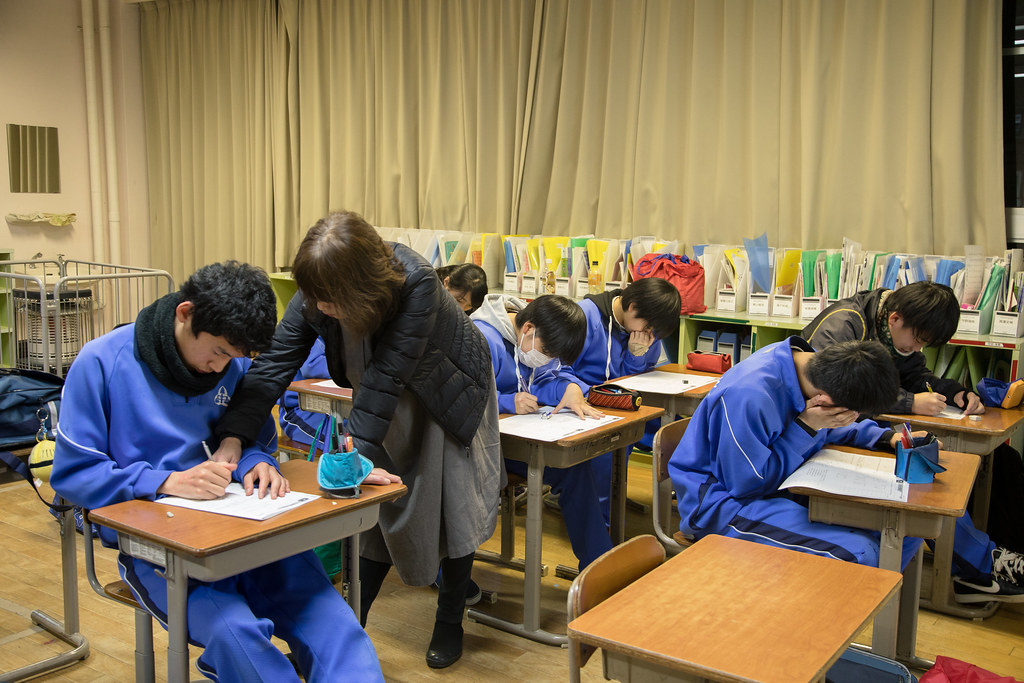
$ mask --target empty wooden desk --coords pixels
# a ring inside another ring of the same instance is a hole
[[[828,493],[811,489],[795,488],[791,492],[809,496],[809,516],[810,520],[879,531],[880,535],[879,567],[900,572],[903,538],[909,536],[930,539],[937,537],[947,520],[951,521],[964,514],[979,462],[978,455],[944,451],[940,451],[940,462],[946,469],[929,484],[909,484],[908,502],[867,499]],[[875,621],[872,636],[872,651],[882,656],[897,659],[914,667],[927,669],[934,663],[916,657],[916,635],[921,569],[921,551],[907,567],[901,595],[887,606]],[[891,454],[844,446],[829,445],[829,448],[893,459]]]
[[[971,509],[971,520],[978,529],[986,530],[992,483],[992,451],[1024,427],[1024,406],[1013,409],[987,408],[980,420],[956,419],[918,415],[883,414],[878,419],[898,424],[908,421],[915,428],[932,432],[942,441],[944,449],[978,455],[981,459],[974,487],[974,497]],[[945,529],[936,540],[931,567],[929,588],[922,597],[922,606],[951,615],[968,618],[984,618],[992,615],[999,606],[998,602],[961,604],[955,602],[951,578],[955,520],[946,520]]]
[[[749,681],[796,683],[821,680],[828,669],[881,607],[894,596],[902,580],[899,573],[720,536],[708,536],[571,622],[567,629],[574,638],[602,649],[606,675],[620,680]]]
[[[397,498],[406,492],[404,484],[364,486],[358,499],[318,499],[264,521],[257,521],[175,507],[173,518],[166,515],[170,507],[151,501],[131,500],[95,510],[91,513],[92,521],[117,531],[120,551],[166,567],[168,610],[168,680],[172,683],[188,680],[188,651],[186,617],[187,585],[190,578],[208,582],[219,580],[341,538],[370,529],[377,523],[380,504]],[[320,493],[315,478],[315,464],[303,460],[291,460],[280,466],[295,491]],[[353,583],[354,592],[358,594],[357,576]]]
[[[501,434],[502,456],[528,464],[523,623],[515,623],[472,609],[468,613],[471,619],[545,644],[558,645],[566,643],[566,636],[545,631],[540,628],[540,605],[543,471],[545,467],[566,468],[611,451],[613,456],[611,503],[611,535],[613,544],[621,543],[624,535],[626,466],[625,448],[642,437],[646,421],[661,416],[662,409],[643,406],[636,411],[601,410],[622,419],[561,440],[550,442]]]

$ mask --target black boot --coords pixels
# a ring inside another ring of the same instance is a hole
[[[469,585],[474,556],[470,554],[459,558],[446,558],[441,561],[441,567],[437,609],[432,637],[426,656],[427,665],[432,668],[444,668],[451,665],[461,657],[462,651],[463,629],[461,625],[466,601],[466,592]]]
[[[431,640],[426,655],[426,662],[430,668],[438,669],[447,667],[454,663],[461,657],[462,651],[463,629],[461,624],[452,624],[436,621],[434,627]]]
[[[376,561],[360,556],[359,560],[360,598],[360,623],[365,628],[368,612],[373,602],[377,596],[385,578],[392,565]]]

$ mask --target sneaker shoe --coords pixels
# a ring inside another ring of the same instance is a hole
[[[482,598],[482,590],[474,580],[470,579],[466,589],[466,603],[465,601],[466,607],[476,605]],[[440,571],[438,577],[433,583],[429,586],[434,589],[439,589],[438,581],[440,578]]]
[[[473,606],[480,602],[482,595],[482,590],[476,582],[470,579],[466,589],[466,606]]]
[[[980,603],[993,601],[1015,603],[1024,603],[1024,588],[1004,580],[997,578],[993,575],[988,577],[977,577],[970,579],[954,576],[953,580],[954,598],[957,603]]]
[[[558,494],[549,492],[543,496],[543,502],[545,506],[557,512],[561,512],[561,509],[559,499],[560,495]]]
[[[992,552],[993,567],[992,573],[998,580],[1010,583],[1024,590],[1024,555],[1002,547],[996,547]]]

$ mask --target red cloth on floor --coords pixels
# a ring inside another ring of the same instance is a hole
[[[919,683],[1021,683],[1018,679],[1007,676],[1000,676],[977,666],[957,659],[940,655],[936,657],[936,664],[920,678]]]

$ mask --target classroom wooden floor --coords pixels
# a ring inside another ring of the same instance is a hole
[[[434,671],[425,666],[424,655],[432,628],[436,593],[428,588],[411,588],[403,585],[391,574],[371,612],[367,629],[377,649],[385,677],[390,681],[503,681],[508,680],[567,681],[567,651],[539,644],[467,621],[464,657],[449,669]],[[0,672],[11,670],[66,647],[30,623],[29,611],[39,608],[58,618],[62,617],[58,527],[24,482],[0,485],[0,549]],[[967,660],[991,671],[1024,679],[1024,608],[1004,609],[988,620],[973,622],[923,611],[920,616],[918,652],[927,657],[943,654]],[[91,653],[87,660],[34,680],[54,682],[124,682],[133,680],[133,611],[95,595],[86,582],[79,535],[79,575],[82,631],[90,641]],[[543,627],[552,631],[564,631],[567,581],[553,577],[554,564],[575,564],[559,516],[545,510],[544,560],[553,570],[542,584]],[[485,588],[499,592],[499,603],[485,609],[515,618],[521,613],[522,575],[477,562],[473,577]],[[636,463],[630,465],[630,498],[650,502],[650,468]],[[165,634],[156,626],[157,681],[166,681]],[[630,509],[627,528],[630,535],[650,532],[649,519]],[[98,559],[102,578],[116,578],[112,551],[102,550]],[[583,681],[603,681],[599,654],[583,669]],[[870,642],[868,630],[857,638],[861,642]],[[517,537],[521,551],[523,535],[521,525]],[[662,609],[686,609],[682,606],[664,605]],[[192,680],[202,680],[193,667]],[[496,537],[487,546],[497,550]]]

